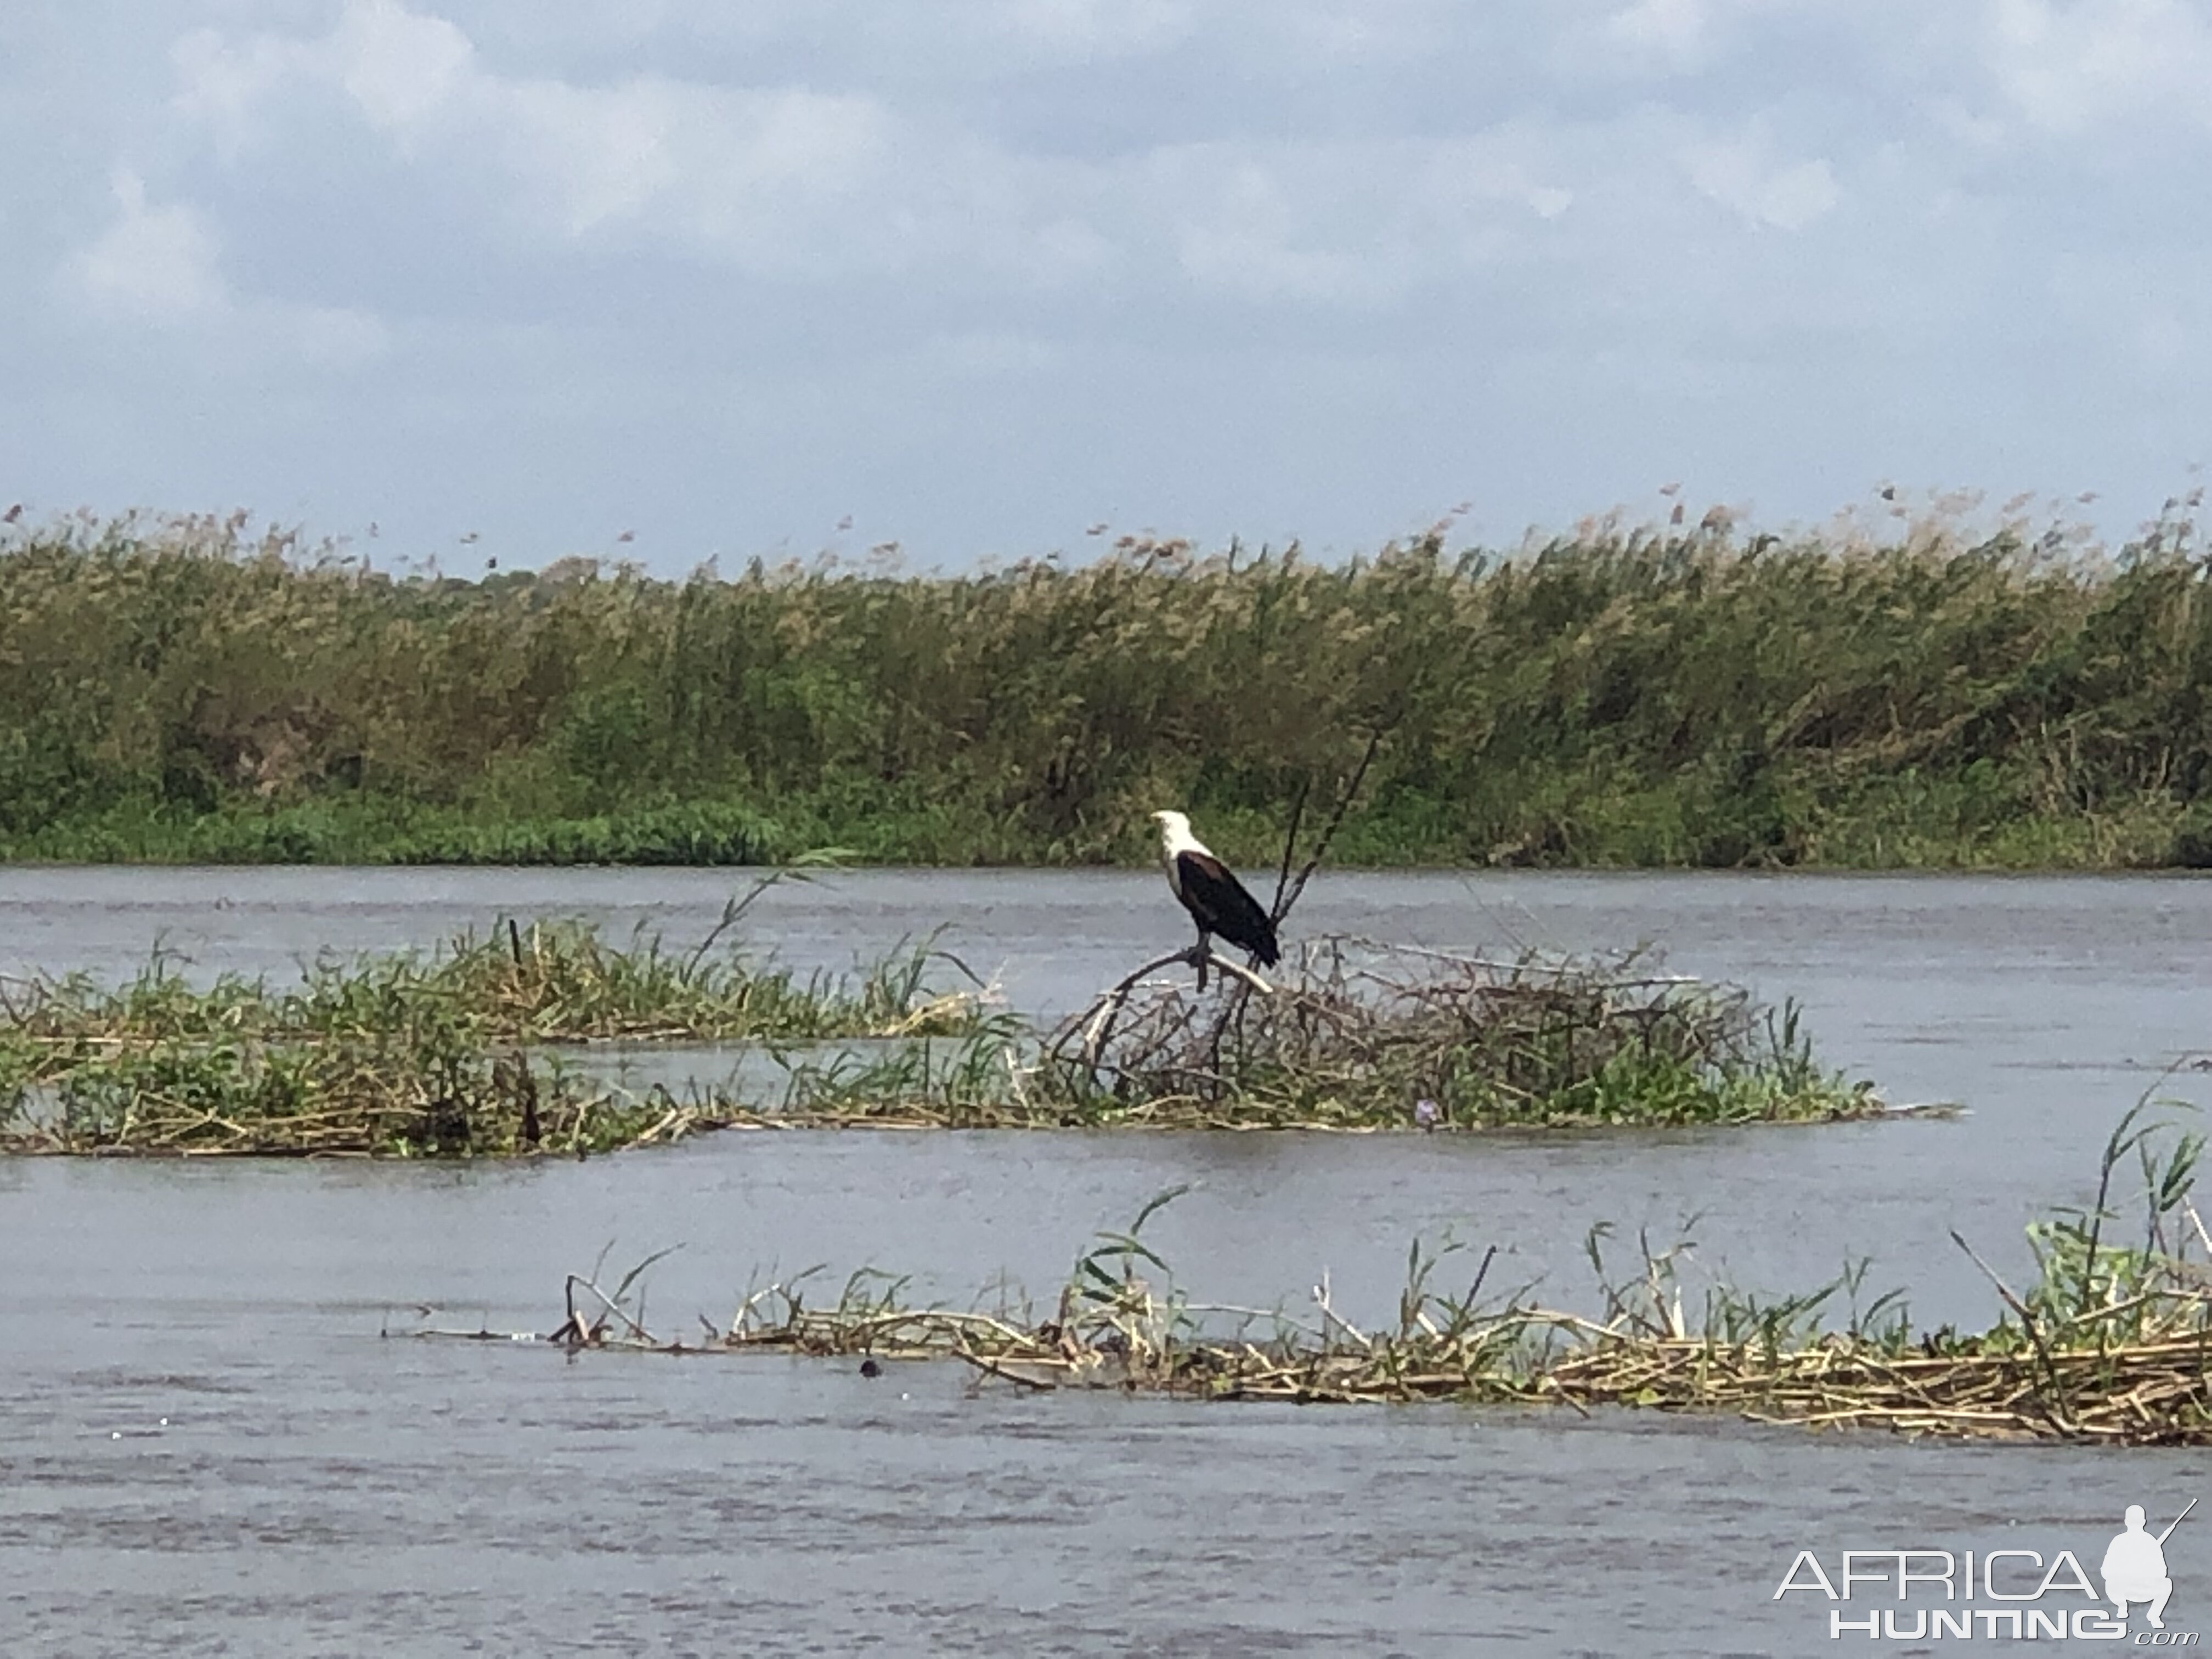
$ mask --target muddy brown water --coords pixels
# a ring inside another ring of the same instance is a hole
[[[416,1321],[541,1332],[556,1322],[562,1273],[680,1244],[650,1279],[653,1323],[725,1317],[750,1279],[823,1263],[912,1271],[922,1292],[967,1297],[1004,1278],[1048,1296],[1079,1247],[1170,1184],[1194,1183],[1146,1232],[1200,1296],[1303,1307],[1322,1274],[1355,1318],[1390,1309],[1412,1237],[1502,1248],[1497,1274],[1571,1302],[1589,1293],[1581,1236],[1601,1219],[1669,1242],[1694,1213],[1698,1271],[1771,1290],[1803,1287],[1866,1255],[1870,1287],[1906,1283],[1923,1320],[1988,1318],[1990,1295],[1947,1230],[2016,1273],[2032,1214],[2087,1195],[2096,1149],[2118,1112],[2206,1038],[2212,887],[2191,879],[1760,877],[1341,875],[1316,881],[1298,923],[1451,948],[1663,946],[1668,966],[1798,999],[1825,1055],[1901,1100],[1959,1099],[1961,1119],[1781,1130],[1515,1138],[793,1133],[714,1136],[660,1154],[507,1167],[23,1161],[0,1164],[0,1637],[10,1653],[1129,1652],[1753,1654],[1838,1651],[1819,1596],[1772,1596],[1797,1551],[1911,1547],[2074,1549],[2091,1571],[2128,1503],[2167,1516],[2211,1489],[2202,1454],[1946,1446],[1645,1417],[1189,1405],[1109,1397],[971,1395],[954,1369],[583,1356],[527,1343],[429,1344],[379,1336]],[[724,872],[0,871],[0,972],[130,972],[157,939],[191,971],[289,974],[316,951],[419,945],[501,916],[574,915],[696,941],[738,879]],[[1153,877],[870,871],[769,894],[749,937],[798,965],[842,968],[933,928],[1022,1009],[1053,1012],[1182,937]],[[2212,1527],[2201,1507],[2167,1544],[2174,1627],[2212,1630]],[[1912,1650],[1851,1632],[1843,1651]]]

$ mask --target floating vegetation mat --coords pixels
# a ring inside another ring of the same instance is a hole
[[[231,975],[195,986],[171,955],[159,952],[131,981],[108,988],[83,975],[0,981],[0,1044],[46,1046],[67,1059],[74,1044],[121,1046],[195,1040],[343,1041],[399,1038],[469,1042],[777,1041],[954,1034],[969,1029],[986,1005],[980,983],[932,939],[906,945],[854,975],[796,975],[714,945],[740,902],[699,948],[675,952],[651,937],[620,947],[580,922],[504,922],[486,937],[463,933],[429,953],[403,951],[319,958],[289,988]],[[933,988],[932,973],[950,967],[967,980],[959,989]]]
[[[471,1054],[424,1045],[334,1040],[300,1044],[158,1042],[149,1045],[86,1045],[47,1083],[17,1089],[12,1116],[0,1110],[0,1152],[53,1154],[457,1157],[605,1152],[673,1140],[697,1127],[695,1113],[668,1103],[603,1089],[557,1065],[533,1064],[526,1054]]]
[[[1629,1277],[1609,1272],[1604,1227],[1587,1241],[1601,1304],[1588,1316],[1541,1305],[1524,1291],[1485,1296],[1495,1249],[1483,1256],[1463,1294],[1439,1288],[1457,1249],[1412,1249],[1395,1322],[1365,1329],[1334,1308],[1326,1280],[1312,1291],[1310,1315],[1198,1304],[1176,1288],[1170,1268],[1140,1236],[1148,1219],[1182,1189],[1157,1198],[1126,1232],[1103,1235],[1082,1256],[1048,1317],[1002,1304],[988,1311],[908,1304],[906,1280],[863,1270],[818,1306],[806,1279],[752,1291],[729,1321],[689,1340],[656,1335],[642,1317],[642,1264],[608,1291],[592,1274],[569,1277],[563,1320],[546,1339],[572,1349],[727,1355],[768,1352],[864,1361],[954,1360],[971,1369],[978,1386],[1116,1390],[1216,1400],[1348,1403],[1428,1401],[1731,1413],[1761,1422],[1991,1438],[2134,1444],[2212,1443],[2212,1246],[2189,1196],[2203,1141],[2136,1107],[2107,1140],[2094,1206],[2058,1212],[2027,1230],[2038,1276],[2022,1293],[1989,1273],[2004,1315],[1986,1332],[1916,1331],[1897,1292],[1863,1302],[1863,1262],[1814,1292],[1777,1300],[1709,1288],[1692,1316],[1681,1271],[1688,1241],[1656,1252],[1644,1240]],[[2131,1162],[2142,1171],[2140,1216],[2124,1224],[2112,1206],[2116,1177]],[[432,1329],[419,1336],[511,1340],[501,1334]]]
[[[945,953],[917,946],[853,981],[795,982],[726,957],[612,949],[582,928],[510,926],[489,941],[464,937],[434,955],[319,963],[292,992],[233,979],[195,989],[159,961],[133,984],[109,992],[76,979],[19,986],[0,1002],[0,1150],[46,1152],[485,1156],[615,1150],[724,1127],[1300,1129],[1359,1133],[1832,1121],[1887,1112],[1870,1086],[1820,1066],[1794,1008],[1764,1009],[1741,991],[1660,974],[1639,959],[1494,963],[1339,939],[1310,943],[1273,985],[1237,964],[1180,954],[1145,966],[1048,1033],[988,1002],[975,981],[950,993],[931,988],[928,970]],[[719,1084],[623,1090],[577,1068],[543,1044],[584,1039],[751,1041],[767,1064]]]
[[[623,949],[580,923],[504,923],[483,938],[464,933],[435,951],[319,958],[289,988],[232,975],[195,985],[164,952],[129,983],[107,988],[82,975],[0,981],[0,1152],[452,1156],[602,1152],[667,1141],[744,1114],[747,1104],[614,1089],[580,1071],[544,1044],[734,1042],[781,1045],[856,1039],[900,1042],[998,1029],[985,988],[931,939],[908,945],[854,975],[798,975],[721,945],[730,929],[766,888],[804,872],[776,872],[732,902],[708,938],[686,952],[644,937]],[[965,981],[950,991],[937,983],[947,968]]]
[[[1240,965],[1185,952],[1146,964],[1045,1036],[1018,1047],[1002,1027],[980,1030],[949,1048],[917,1046],[866,1065],[795,1071],[787,1109],[816,1121],[962,1127],[1122,1126],[1164,1128],[1472,1129],[1828,1121],[1887,1113],[1871,1085],[1820,1066],[1795,1007],[1765,1008],[1740,989],[1660,973],[1642,957],[1493,961],[1338,937],[1308,942],[1271,983]]]

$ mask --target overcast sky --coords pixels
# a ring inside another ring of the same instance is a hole
[[[660,568],[898,540],[920,563],[1094,548],[1090,526],[1370,548],[1468,502],[1467,532],[1503,543],[1617,503],[1656,513],[1664,483],[1776,525],[1823,517],[1884,483],[2100,495],[2090,515],[2124,532],[2212,461],[2212,0],[3,0],[0,30],[0,497],[33,510],[243,507],[404,556],[442,550],[447,568],[618,551]]]

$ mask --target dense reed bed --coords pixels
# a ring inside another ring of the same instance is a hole
[[[1759,1421],[1976,1437],[2136,1444],[2212,1444],[2212,1245],[2189,1197],[2203,1140],[2138,1109],[2126,1115],[2106,1143],[2094,1206],[2054,1214],[2028,1229],[2039,1276],[2020,1294],[1990,1276],[2003,1313],[1985,1332],[1916,1329],[1899,1294],[1863,1299],[1863,1263],[1810,1293],[1776,1299],[1708,1286],[1700,1304],[1686,1292],[1686,1240],[1661,1251],[1643,1243],[1631,1274],[1610,1273],[1605,1228],[1593,1230],[1588,1248],[1599,1291],[1588,1314],[1545,1305],[1528,1290],[1485,1293],[1495,1249],[1480,1258],[1463,1293],[1439,1288],[1455,1251],[1412,1249],[1395,1323],[1365,1329],[1334,1307],[1324,1281],[1300,1313],[1210,1305],[1190,1299],[1141,1232],[1167,1193],[1122,1233],[1103,1236],[1081,1256],[1048,1315],[1008,1303],[966,1310],[909,1304],[906,1280],[868,1269],[818,1304],[804,1280],[751,1290],[729,1321],[687,1340],[647,1329],[636,1297],[641,1269],[607,1291],[592,1274],[569,1277],[563,1319],[546,1340],[578,1348],[730,1354],[768,1351],[882,1362],[949,1358],[972,1368],[979,1382],[1028,1389],[1104,1389],[1219,1400],[1350,1403],[1446,1400],[1476,1404],[1730,1413]],[[2114,1206],[2131,1164],[2142,1174],[2139,1209],[2126,1220]]]
[[[659,580],[580,561],[471,580],[392,572],[232,520],[81,520],[0,532],[0,858],[753,862],[830,843],[878,859],[954,862],[1113,861],[1144,856],[1143,813],[1166,802],[1187,806],[1232,860],[1263,857],[1301,785],[1328,786],[1381,733],[1371,787],[1344,830],[1339,855],[1353,863],[2124,866],[2212,863],[2212,614],[2191,496],[2118,550],[1971,514],[1856,521],[1782,536],[1601,521],[1511,552],[1449,547],[1444,530],[1340,564],[1275,552],[1128,540],[1088,564],[1048,558],[952,578],[814,563]]]

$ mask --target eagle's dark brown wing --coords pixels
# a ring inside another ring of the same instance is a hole
[[[1275,929],[1267,913],[1231,871],[1210,854],[1186,851],[1176,855],[1181,898],[1201,929],[1254,954],[1263,964],[1273,966],[1280,960]]]

